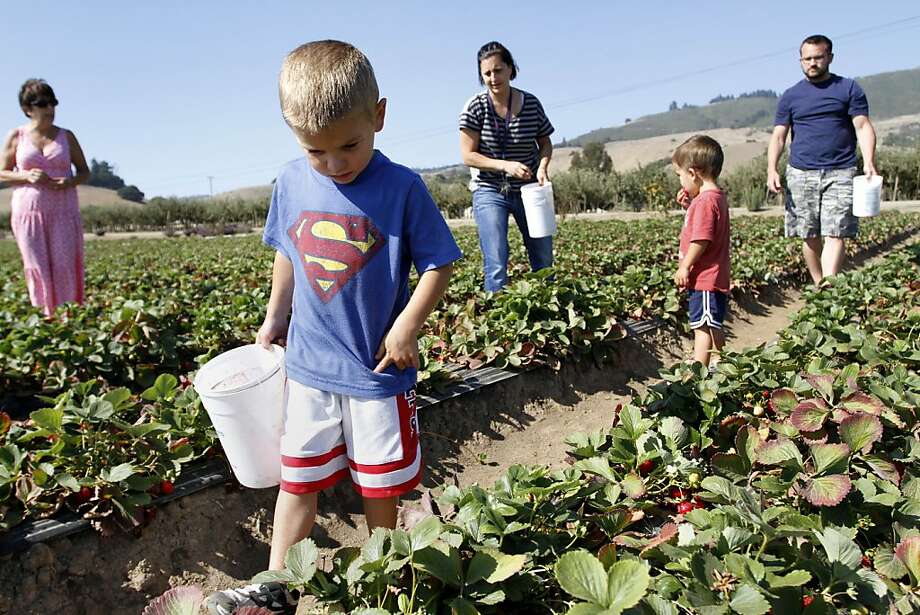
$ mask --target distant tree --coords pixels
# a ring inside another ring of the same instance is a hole
[[[738,95],[738,99],[749,98],[778,98],[778,94],[774,90],[768,89],[759,89],[749,92],[742,93]]]
[[[632,122],[632,119],[630,118],[625,118],[625,124],[628,124]]]
[[[710,100],[708,104],[712,104],[729,101],[736,99],[734,95],[722,95],[720,94]]]
[[[136,185],[127,185],[118,189],[117,193],[120,198],[130,201],[141,203],[144,201],[144,194]]]
[[[669,104],[668,110],[669,112],[674,111],[678,109],[678,103],[675,101],[671,101],[670,106]]]
[[[590,142],[584,146],[581,153],[576,152],[571,159],[571,164],[572,168],[598,171],[606,173],[612,171],[612,160],[604,148],[603,144],[599,142]]]
[[[105,161],[98,161],[93,157],[90,166],[90,177],[86,182],[88,185],[116,190],[122,189],[125,185],[124,180],[115,173],[115,166]]]

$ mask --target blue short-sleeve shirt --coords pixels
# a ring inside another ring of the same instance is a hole
[[[419,175],[376,151],[368,165],[351,183],[340,185],[314,171],[304,157],[284,165],[276,181],[262,241],[285,255],[293,264],[295,285],[292,315],[287,338],[286,366],[289,377],[309,387],[364,398],[385,398],[407,390],[416,384],[416,369],[400,370],[393,364],[380,374],[372,372],[378,362],[374,357],[387,331],[409,301],[409,273],[412,266],[420,273],[449,264],[463,256]]]
[[[865,92],[854,80],[834,75],[819,84],[804,79],[784,92],[778,103],[774,125],[791,126],[792,140],[790,151],[790,165],[799,169],[837,169],[851,167],[856,164],[856,135],[852,120],[854,116],[868,115],[869,108]]]

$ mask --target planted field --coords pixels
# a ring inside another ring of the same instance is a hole
[[[267,301],[271,253],[254,238],[188,239],[94,243],[87,246],[87,305],[62,308],[54,320],[45,319],[29,306],[14,244],[0,242],[0,332],[0,404],[0,529],[68,507],[94,520],[100,528],[117,521],[126,526],[142,523],[145,507],[180,474],[182,465],[215,452],[214,433],[186,376],[214,354],[252,340]],[[435,387],[445,383],[448,364],[513,366],[558,362],[570,356],[591,353],[600,358],[609,344],[622,337],[624,319],[674,318],[681,301],[671,280],[680,217],[633,222],[565,223],[558,236],[556,278],[549,284],[543,275],[524,275],[522,246],[515,244],[513,274],[516,281],[503,293],[488,296],[479,289],[480,263],[473,229],[460,230],[458,238],[467,256],[455,275],[442,307],[431,315],[422,341],[422,386]],[[735,222],[733,245],[733,284],[741,291],[754,293],[768,286],[803,277],[798,246],[782,238],[776,220],[743,218]],[[866,223],[853,251],[866,249],[920,228],[920,215],[890,214]]]
[[[825,288],[807,293],[805,306],[773,345],[725,355],[716,374],[683,363],[663,372],[664,381],[612,411],[613,426],[568,437],[570,467],[511,466],[490,488],[449,486],[421,501],[420,522],[403,530],[377,530],[363,546],[342,548],[321,568],[317,549],[310,538],[291,548],[286,570],[263,573],[256,578],[282,580],[338,610],[369,615],[392,613],[690,613],[917,613],[920,609],[920,373],[920,246],[914,245],[873,267],[834,278]]]

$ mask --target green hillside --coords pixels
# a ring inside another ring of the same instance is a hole
[[[752,97],[732,100],[696,107],[692,106],[642,117],[625,125],[597,129],[567,141],[567,145],[583,145],[589,142],[625,141],[683,132],[710,130],[716,128],[762,127],[772,125],[777,99],[770,97]],[[872,118],[883,119],[903,115],[920,113],[920,68],[915,68],[856,78],[868,95]]]

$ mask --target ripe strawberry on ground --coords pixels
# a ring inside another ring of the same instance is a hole
[[[160,491],[163,495],[167,495],[171,494],[174,490],[174,486],[172,482],[167,480],[163,480],[159,485]]]
[[[802,597],[802,601],[803,607],[807,607],[812,604],[813,600],[814,600],[813,596],[807,595]]]
[[[691,502],[686,501],[678,503],[677,508],[677,512],[680,516],[688,513],[693,510],[696,506]]]
[[[79,491],[75,492],[73,496],[75,501],[78,505],[86,503],[90,501],[92,497],[93,493],[91,489],[86,486],[82,486]]]

